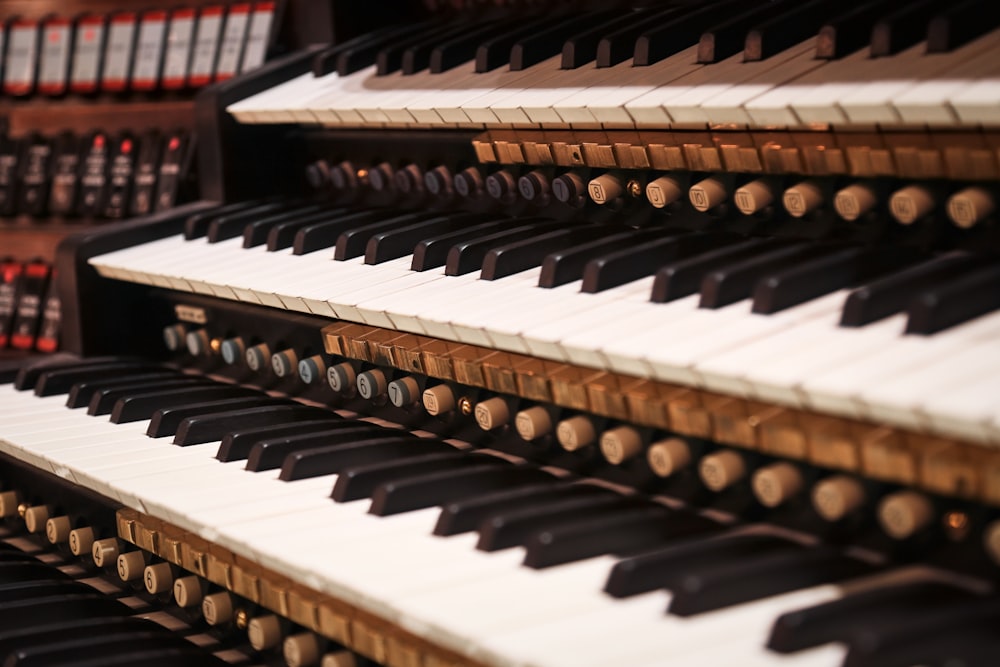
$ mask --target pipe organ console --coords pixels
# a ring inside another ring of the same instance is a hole
[[[1000,662],[1000,596],[1000,266],[997,261],[1000,161],[1000,22],[989,0],[665,2],[436,3],[388,9],[377,27],[293,54],[209,89],[197,101],[203,201],[68,238],[56,261],[67,353],[0,373],[0,647],[9,665],[201,664],[598,667],[609,665],[801,667],[994,666]]]

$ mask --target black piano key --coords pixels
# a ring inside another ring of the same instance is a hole
[[[396,41],[383,45],[377,54],[375,62],[377,76],[384,76],[402,70],[404,55],[410,48],[427,43],[431,44],[430,49],[455,30],[454,24],[439,26],[422,34],[416,35],[411,35],[407,38]]]
[[[153,413],[146,434],[150,437],[163,437],[176,434],[181,422],[190,417],[254,408],[266,408],[290,404],[289,399],[274,398],[265,395],[242,396],[204,401],[200,401],[160,408]]]
[[[810,0],[754,26],[747,35],[744,51],[744,61],[760,61],[775,55],[799,43],[816,34],[823,23],[832,15],[836,15],[842,6],[842,0]]]
[[[443,506],[434,530],[435,535],[448,536],[472,531],[489,516],[496,513],[530,507],[574,493],[577,488],[580,493],[608,493],[608,491],[597,486],[584,484],[572,485],[558,479],[554,479],[549,482],[501,490],[447,503]]]
[[[425,239],[419,242],[413,250],[413,260],[411,264],[411,271],[424,271],[445,265],[449,251],[453,245],[495,233],[511,226],[511,221],[507,219],[500,219],[472,226],[452,232]]]
[[[614,230],[604,225],[588,225],[556,230],[531,238],[510,243],[491,249],[484,257],[480,278],[484,280],[496,280],[540,265],[548,254],[583,243],[609,236]]]
[[[571,17],[545,30],[522,39],[513,45],[511,52],[510,71],[521,71],[558,55],[562,52],[564,41],[582,32],[593,30],[599,27],[605,30],[608,23],[620,15],[619,11],[609,12],[586,13],[576,17]]]
[[[774,313],[809,300],[859,283],[896,270],[913,261],[914,253],[896,252],[888,248],[847,248],[765,277],[754,286],[752,312],[764,314]]]
[[[687,511],[670,511],[662,507],[650,506],[589,518],[582,518],[575,522],[547,529],[533,536],[526,544],[525,566],[539,569],[611,553],[622,554],[653,547],[676,540],[709,533],[721,529],[719,524]]]
[[[372,237],[380,233],[408,226],[435,216],[428,213],[411,213],[402,215],[395,215],[386,219],[378,219],[370,223],[349,229],[343,232],[338,236],[335,248],[334,259],[340,261],[350,259],[364,255],[369,241]]]
[[[463,229],[468,229],[470,225],[483,221],[483,215],[466,213],[434,217],[376,234],[369,239],[365,251],[365,263],[373,265],[399,258],[413,253],[415,247],[420,241]]]
[[[479,461],[475,466],[452,472],[441,472],[384,483],[378,487],[372,497],[371,514],[385,516],[441,505],[445,503],[471,497],[494,490],[515,488],[519,486],[532,485],[553,478],[550,474],[532,466],[499,465],[495,464],[484,465],[491,456],[471,456]]]
[[[561,524],[574,522],[583,516],[591,518],[607,513],[615,513],[641,506],[649,506],[635,498],[616,493],[609,490],[603,493],[594,493],[563,495],[523,507],[517,507],[494,514],[485,518],[477,528],[479,535],[476,548],[488,552],[509,548],[524,544],[539,532]]]
[[[288,221],[307,220],[320,221],[343,213],[345,209],[327,209],[311,213],[290,215],[286,213],[281,213],[260,218],[247,223],[243,229],[243,248],[250,248],[266,244],[271,230],[278,225]]]
[[[279,249],[289,247],[296,231],[305,225],[326,220],[336,214],[337,210],[323,209],[299,213],[284,213],[255,220],[244,225],[241,232],[243,239],[243,247],[248,248],[266,244],[269,251],[273,252]]]
[[[641,245],[616,251],[589,261],[584,269],[581,291],[591,293],[603,291],[653,274],[663,266],[681,258],[702,253],[719,245],[733,242],[742,237],[726,232],[698,232],[700,233],[682,234],[650,240]]]
[[[941,4],[936,0],[917,0],[881,19],[873,26],[870,39],[870,56],[874,58],[892,55],[914,46],[926,38],[929,22]]]
[[[94,394],[100,390],[128,385],[134,386],[141,386],[144,382],[153,385],[157,382],[185,377],[180,372],[169,370],[161,371],[132,373],[119,377],[79,381],[72,386],[68,394],[66,406],[74,409],[88,406]]]
[[[942,53],[954,50],[972,41],[997,27],[999,20],[996,5],[992,0],[965,0],[946,7],[930,21],[927,34],[927,53]]]
[[[90,366],[83,368],[71,368],[47,371],[40,376],[34,387],[35,396],[52,396],[69,392],[73,385],[80,381],[126,377],[130,374],[164,369],[164,367],[153,364],[141,362],[110,362],[103,365]]]
[[[836,641],[847,641],[858,631],[891,618],[901,622],[933,609],[973,601],[973,594],[964,589],[938,581],[925,580],[913,582],[877,586],[847,594],[843,598],[822,604],[784,613],[774,621],[767,644],[768,649],[781,653],[789,653]]]
[[[345,421],[328,425],[307,433],[271,437],[254,443],[247,457],[246,470],[256,472],[280,468],[288,457],[295,452],[342,445],[351,445],[359,441],[395,435],[404,436],[409,435],[404,431],[394,431],[363,422]]]
[[[965,667],[994,665],[1000,652],[1000,637],[996,637],[995,626],[1000,617],[1000,600],[994,597],[943,605],[927,611],[916,618],[907,618],[904,622],[889,617],[859,629],[852,635],[848,643],[848,652],[843,663],[844,667],[909,667],[920,664],[958,665]]]
[[[145,667],[230,667],[230,663],[224,661],[191,643],[191,647],[144,650],[140,649],[112,655],[90,657],[83,659],[78,657],[69,664],[62,664],[54,667],[109,667],[141,665]]]
[[[93,594],[94,588],[85,584],[71,580],[59,579],[50,579],[48,580],[38,580],[8,584],[0,586],[0,604],[22,600],[57,595],[82,594]]]
[[[185,220],[184,235],[185,240],[192,240],[206,236],[211,221],[219,216],[240,212],[256,206],[260,206],[262,202],[258,200],[238,202],[217,207],[191,215]]]
[[[471,456],[459,450],[415,456],[406,456],[346,469],[340,473],[331,493],[331,498],[338,502],[347,502],[371,497],[380,485],[414,477],[421,478],[425,475],[444,472],[449,484],[452,476],[461,476],[464,470],[485,465],[498,465],[509,462],[493,457]]]
[[[863,326],[902,311],[909,303],[914,295],[924,290],[928,290],[983,266],[986,262],[986,258],[958,253],[949,253],[885,277],[858,289],[851,293],[845,303],[840,325],[854,327]]]
[[[337,210],[330,213],[284,221],[272,226],[267,235],[267,251],[272,252],[292,247],[293,253],[300,233],[307,229],[312,230],[322,228],[329,232],[332,229],[351,229],[347,222],[353,220],[355,224],[365,224],[385,217],[390,212],[384,211],[363,212],[356,214],[348,213],[343,216],[337,215]],[[331,247],[331,242],[323,246],[318,246],[319,236],[314,232],[303,236],[312,236],[309,241],[317,247],[310,250],[304,239],[301,245],[302,252],[297,254],[305,254],[321,247]]]
[[[960,324],[1000,308],[1000,267],[991,266],[979,269],[916,296],[907,309],[906,333],[929,335]]]
[[[612,34],[631,25],[636,21],[650,15],[649,10],[622,14],[616,18],[612,18],[604,24],[582,31],[566,39],[562,46],[560,69],[575,69],[596,60],[599,46],[603,37],[608,34]]]
[[[46,581],[56,578],[64,578],[69,580],[69,576],[56,569],[39,561],[12,561],[0,561],[0,586],[15,583],[30,581]],[[1,624],[0,629],[5,628]]]
[[[177,428],[174,443],[180,446],[186,446],[222,440],[225,434],[236,429],[278,425],[303,420],[320,418],[333,413],[319,408],[294,403],[263,409],[240,409],[219,413],[195,416],[184,419]]]
[[[705,64],[715,63],[741,52],[744,48],[747,34],[752,26],[778,16],[801,3],[801,0],[767,0],[741,13],[708,28],[702,33],[698,46],[698,62]]]
[[[46,643],[55,638],[70,640],[79,637],[91,637],[102,633],[166,631],[161,625],[143,618],[116,615],[74,619],[61,622],[43,623],[33,627],[8,630],[0,630],[0,655],[7,655],[18,648]]]
[[[265,441],[270,439],[296,435],[306,435],[323,430],[329,425],[343,423],[342,418],[331,412],[319,419],[309,419],[292,423],[278,423],[252,427],[246,427],[242,424],[237,428],[226,433],[222,436],[219,449],[216,455],[216,459],[223,462],[229,462],[247,459],[253,446],[259,442]]]
[[[766,252],[780,245],[777,241],[765,239],[751,239],[742,241],[686,259],[672,263],[659,269],[655,275],[651,298],[653,302],[667,302],[694,294],[700,290],[703,277],[710,271],[718,267]]]
[[[192,389],[210,387],[219,387],[218,383],[210,379],[197,376],[183,376],[156,380],[140,380],[133,383],[126,383],[102,388],[95,391],[88,405],[87,414],[91,416],[110,414],[119,400],[125,397],[145,393],[164,391],[172,389],[181,390],[185,388]]]
[[[346,76],[365,68],[374,65],[378,53],[385,44],[414,35],[422,34],[433,26],[432,21],[393,27],[384,34],[380,32],[368,33],[369,39],[359,41],[340,50],[336,57],[336,70],[340,76]]]
[[[321,447],[295,452],[289,455],[283,463],[279,479],[289,481],[338,473],[348,468],[404,456],[411,456],[423,453],[449,453],[460,450],[440,440],[420,438],[408,436],[382,436],[339,446]]]
[[[303,210],[298,207],[290,207],[286,202],[272,202],[233,213],[217,216],[210,221],[206,235],[208,243],[216,243],[239,236],[243,233],[245,225],[261,217],[268,217],[278,214],[288,215]]]
[[[717,21],[719,14],[728,11],[735,3],[730,0],[709,4],[700,8],[686,10],[674,15],[671,19],[642,33],[635,42],[633,65],[638,66],[647,66],[666,59],[697,43],[700,35]]]
[[[77,594],[40,597],[0,604],[0,627],[7,631],[19,628],[27,628],[44,623],[94,616],[129,615],[130,609],[116,600],[95,592],[91,594]]]
[[[568,248],[555,251],[547,255],[542,261],[539,287],[551,288],[582,279],[585,266],[591,260],[611,252],[636,246],[672,233],[661,229],[647,229],[643,230],[629,230],[600,238]]]
[[[151,418],[156,411],[162,408],[189,404],[193,402],[217,400],[241,397],[247,398],[265,396],[262,392],[242,387],[215,383],[207,386],[185,386],[160,390],[142,390],[119,398],[112,409],[110,419],[111,423],[126,423]]]
[[[775,250],[719,268],[707,274],[702,281],[699,307],[717,309],[749,297],[757,280],[771,273],[834,252],[828,248],[798,244]]]
[[[635,52],[637,40],[643,33],[684,15],[685,10],[675,6],[646,15],[635,16],[635,20],[626,25],[611,32],[607,32],[601,39],[597,47],[596,60],[596,67],[601,68],[611,67],[632,58]]]
[[[738,604],[800,589],[862,576],[873,573],[875,569],[870,564],[843,555],[833,548],[813,547],[794,552],[765,554],[732,561],[726,564],[692,568],[686,572],[674,588],[668,612],[675,615],[688,616],[713,611]]]
[[[866,46],[871,42],[873,23],[879,18],[893,13],[901,8],[912,6],[912,0],[880,0],[855,7],[826,23],[821,27],[817,36],[816,59],[834,59],[841,58]]]
[[[506,65],[510,64],[512,47],[520,40],[542,32],[562,21],[562,17],[547,17],[516,23],[510,28],[480,44],[476,51],[475,69],[476,73],[485,73]]]
[[[431,73],[436,74],[444,72],[474,60],[479,46],[484,42],[504,33],[516,24],[514,19],[489,23],[475,30],[471,25],[468,31],[464,34],[441,41],[434,45],[430,54],[429,67]]]
[[[558,227],[557,223],[553,222],[529,224],[524,224],[525,220],[519,220],[511,224],[509,228],[477,238],[467,239],[455,244],[449,249],[445,266],[445,275],[452,276],[464,275],[481,269],[486,255],[491,249],[513,242],[536,237]]]
[[[334,215],[313,221],[296,229],[292,243],[293,254],[300,255],[306,254],[335,246],[338,237],[344,232],[356,226],[376,221],[386,216],[388,212],[381,213],[376,211],[341,212],[337,211]]]
[[[692,567],[737,561],[767,553],[781,553],[800,550],[801,546],[786,539],[766,534],[743,534],[728,536],[710,536],[706,539],[697,539],[619,561],[613,568],[603,590],[613,597],[624,598],[675,585],[679,578]]]
[[[38,559],[31,555],[16,549],[4,549],[0,551],[0,562],[22,562],[26,563],[39,562]]]
[[[72,665],[83,656],[111,656],[125,652],[132,652],[139,649],[158,650],[179,649],[186,653],[198,651],[197,647],[180,636],[165,632],[152,630],[119,633],[103,632],[86,637],[60,638],[45,643],[18,649],[11,653],[4,662],[5,667],[56,667],[60,665]]]
[[[41,375],[48,371],[65,370],[77,368],[81,370],[115,362],[130,361],[121,357],[97,357],[81,359],[67,355],[58,355],[54,358],[47,359],[24,366],[20,368],[14,381],[14,388],[20,391],[33,389]]]
[[[498,32],[495,25],[479,25],[466,23],[459,26],[449,25],[449,29],[438,36],[422,39],[406,48],[401,59],[401,70],[404,75],[411,75],[431,67],[434,60],[435,53],[444,46],[451,46],[450,56],[457,57],[460,50],[465,57],[463,63],[474,58],[475,48],[483,41],[490,38]],[[456,41],[463,42],[467,45],[465,49],[456,48]]]
[[[337,71],[337,63],[340,55],[351,48],[376,42],[385,43],[391,41],[386,39],[402,33],[404,29],[397,25],[390,24],[369,32],[363,33],[326,49],[315,55],[312,62],[312,73],[314,77],[322,77]]]

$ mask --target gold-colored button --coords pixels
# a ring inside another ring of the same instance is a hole
[[[804,488],[804,478],[797,467],[789,463],[782,462],[766,466],[759,469],[752,475],[751,485],[754,495],[761,504],[767,507],[777,507],[798,494]]]
[[[50,516],[50,512],[48,507],[43,505],[35,505],[27,508],[24,513],[24,519],[26,528],[28,532],[34,534],[44,532],[46,524]]]
[[[692,456],[690,447],[687,442],[679,438],[670,438],[653,443],[647,450],[647,462],[650,468],[657,476],[665,478],[670,476],[690,464]]]
[[[877,197],[873,189],[866,185],[860,184],[853,184],[839,191],[834,197],[834,208],[840,217],[848,221],[855,221],[872,210],[878,202]]]
[[[91,552],[95,565],[102,568],[111,566],[116,563],[119,553],[119,546],[117,538],[106,538],[93,543]]]
[[[306,632],[290,636],[284,640],[282,650],[283,656],[288,667],[307,667],[318,664],[320,657],[320,643],[318,637],[312,633]]]
[[[146,567],[143,574],[143,578],[146,589],[150,594],[158,594],[171,590],[173,583],[173,572],[169,563],[157,563]]]
[[[179,578],[173,582],[173,593],[175,601],[179,606],[183,608],[196,606],[201,604],[203,599],[203,592],[199,578],[193,575]]]
[[[91,552],[94,543],[95,535],[93,529],[89,527],[82,527],[70,531],[68,540],[71,553],[76,556],[82,556]]]
[[[645,190],[646,197],[650,204],[656,208],[663,208],[679,200],[683,195],[683,191],[681,182],[673,177],[663,176],[652,181],[647,184]]]
[[[734,193],[733,200],[736,208],[745,215],[751,215],[759,212],[771,204],[775,198],[772,186],[764,180],[758,179],[740,186]]]
[[[624,183],[618,175],[607,173],[591,180],[588,185],[588,192],[592,200],[598,204],[604,204],[622,196],[624,192]]]
[[[877,514],[879,522],[883,529],[889,536],[899,540],[906,539],[913,536],[928,526],[933,519],[934,511],[933,505],[927,497],[922,494],[912,491],[900,491],[887,496],[879,503]]]
[[[321,667],[357,667],[357,662],[353,654],[347,651],[336,651],[324,655],[321,662]]]
[[[551,432],[553,427],[552,421],[548,411],[540,405],[518,412],[515,418],[515,427],[520,437],[525,440],[528,441],[543,437]]]
[[[450,412],[455,409],[456,399],[454,393],[449,386],[442,384],[425,389],[422,395],[423,406],[428,413],[435,416]]]
[[[707,488],[715,492],[719,492],[731,486],[746,476],[747,471],[743,456],[735,451],[727,450],[714,453],[703,457],[699,464],[699,476]]]
[[[250,620],[247,629],[249,642],[255,650],[261,651],[278,646],[282,641],[282,635],[280,619],[274,614],[254,617]]]
[[[558,422],[556,433],[558,442],[566,451],[575,451],[594,443],[597,437],[596,431],[590,417],[579,415]]]
[[[902,224],[909,225],[928,215],[934,209],[935,203],[934,197],[930,190],[922,186],[913,185],[905,187],[893,193],[890,198],[889,203],[890,212],[895,219]]]
[[[500,397],[494,397],[478,403],[475,408],[474,415],[476,421],[480,428],[487,431],[495,429],[507,424],[510,420],[510,414],[508,406],[505,400]]]
[[[143,576],[146,565],[145,559],[142,551],[132,551],[118,555],[117,563],[117,569],[119,577],[125,582],[137,580]]]
[[[387,393],[389,397],[390,403],[396,407],[403,407],[411,405],[417,402],[420,397],[420,390],[419,385],[416,379],[410,376],[406,376],[395,380],[389,383],[387,387]]]
[[[45,525],[45,531],[48,541],[53,544],[59,544],[67,542],[69,538],[69,534],[72,528],[69,517],[65,516],[61,516],[48,519]]]
[[[865,504],[865,494],[863,485],[856,479],[843,475],[835,475],[822,480],[815,485],[812,491],[812,505],[819,516],[828,521],[838,521],[860,509]]]
[[[329,367],[326,372],[327,381],[332,390],[338,393],[343,393],[348,392],[354,389],[356,381],[356,372],[354,368],[350,363],[342,362]]]
[[[0,518],[8,518],[16,515],[20,501],[19,492],[13,491],[0,492]]]
[[[214,626],[226,624],[230,622],[233,618],[233,605],[232,598],[228,592],[219,592],[204,597],[202,601],[202,612],[205,619],[208,624]]]
[[[693,207],[698,211],[705,212],[718,206],[725,202],[728,198],[728,194],[725,186],[722,181],[715,178],[707,178],[694,185],[690,188],[688,193],[689,199]]]
[[[298,365],[298,360],[297,353],[291,349],[286,349],[276,353],[271,356],[271,364],[272,370],[277,377],[288,377],[297,371]]]
[[[957,192],[949,198],[947,205],[947,213],[952,222],[960,228],[970,228],[987,218],[995,209],[995,201],[993,195],[986,189],[979,187],[970,187]]]
[[[803,181],[785,190],[782,199],[783,206],[789,214],[796,218],[800,218],[818,209],[823,203],[823,194],[821,188],[815,183],[811,181]]]
[[[642,438],[637,430],[628,426],[620,426],[603,432],[600,437],[599,446],[603,455],[608,462],[617,465],[635,457],[642,452]]]

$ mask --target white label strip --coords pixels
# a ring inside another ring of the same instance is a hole
[[[260,66],[264,62],[270,39],[271,28],[274,20],[275,2],[258,2],[254,7],[251,17],[247,39],[240,68],[240,72],[242,73]]]
[[[70,53],[72,25],[68,19],[53,19],[43,24],[42,35],[42,44],[38,80],[38,88],[43,94],[58,95],[66,92]]]
[[[3,91],[11,95],[27,95],[33,90],[38,52],[38,23],[31,21],[17,21],[10,27],[5,65]]]
[[[173,12],[167,34],[167,42],[162,79],[164,88],[173,89],[182,88],[186,83],[190,59],[195,20],[195,11],[190,9],[180,9]]]
[[[136,15],[130,13],[115,16],[111,21],[108,31],[104,60],[104,65],[102,79],[102,89],[110,91],[122,91],[127,87],[132,60],[133,45],[136,31]]]
[[[161,67],[163,60],[166,31],[167,13],[163,11],[155,11],[144,14],[140,23],[132,80],[132,87],[137,90],[152,90],[158,87]]]
[[[105,33],[104,18],[96,16],[88,16],[80,19],[77,24],[70,78],[70,87],[73,92],[84,93],[97,91],[101,54]]]
[[[249,22],[250,4],[238,4],[231,7],[226,18],[222,42],[215,74],[215,80],[220,81],[230,78],[237,73]]]

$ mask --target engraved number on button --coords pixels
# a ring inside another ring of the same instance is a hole
[[[797,192],[788,192],[785,196],[785,206],[788,211],[793,214],[804,214],[805,210],[805,204],[803,196]]]
[[[120,559],[118,562],[118,573],[123,580],[127,575],[126,566],[124,559]]]
[[[153,578],[153,574],[151,570],[147,570],[145,574],[145,584],[148,590],[152,590],[154,583]]]
[[[360,375],[357,380],[357,386],[360,396],[367,399],[372,397],[374,393],[374,390],[367,376],[365,375]]]
[[[591,183],[589,187],[590,196],[595,203],[604,203],[606,198],[604,188],[598,183]]]

